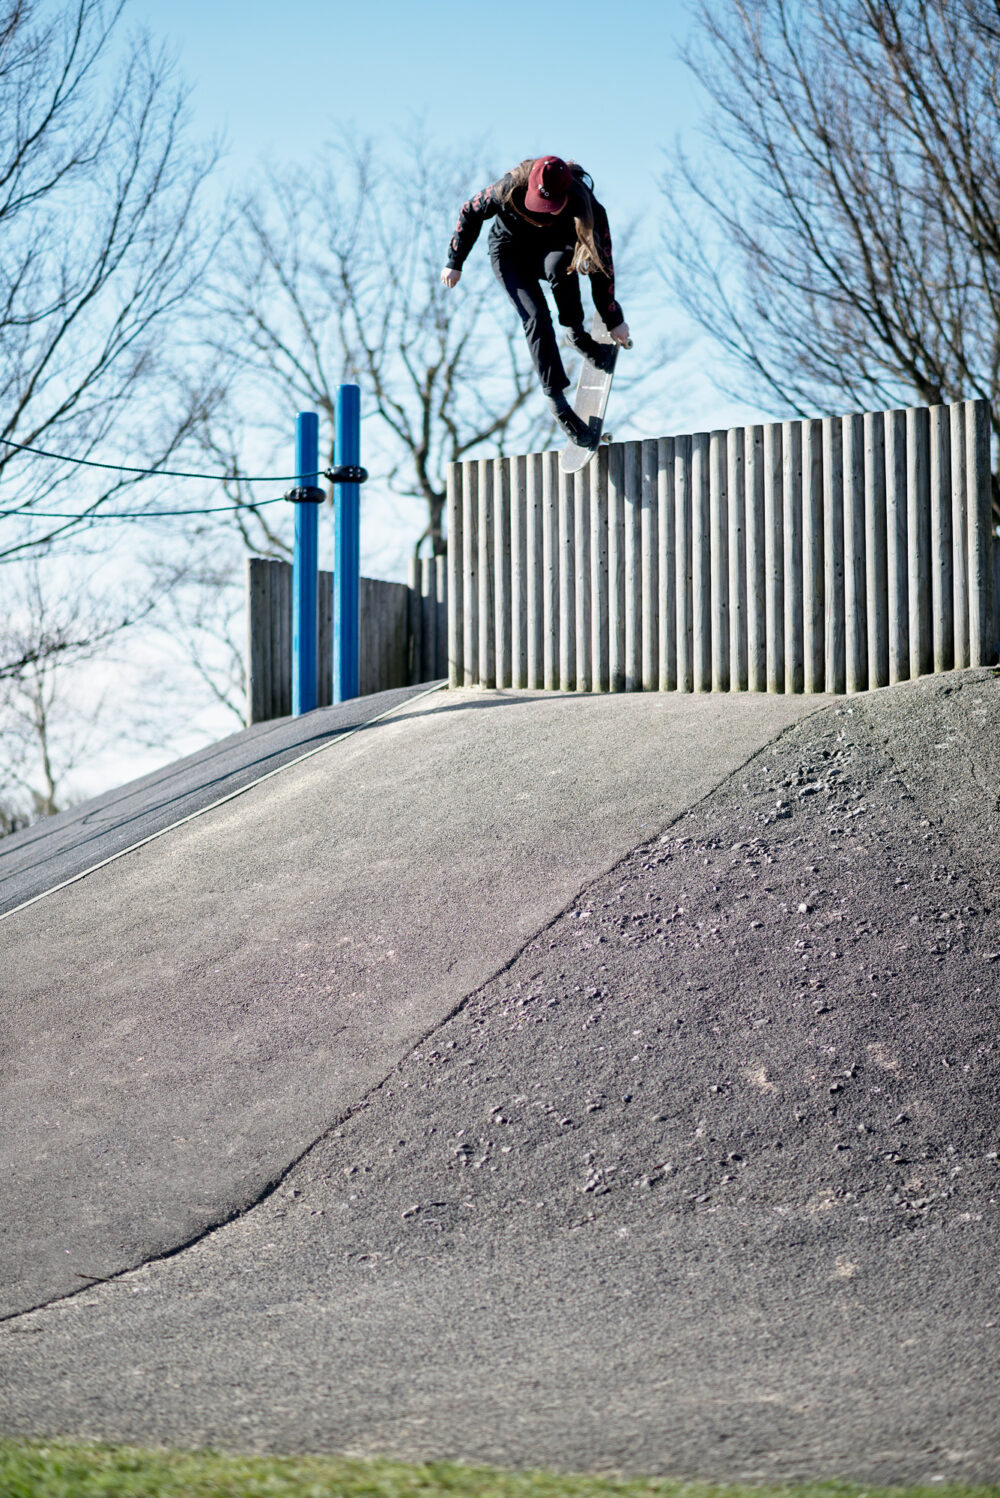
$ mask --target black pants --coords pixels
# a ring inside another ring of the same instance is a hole
[[[568,327],[579,327],[584,321],[578,274],[569,271],[573,247],[554,250],[536,257],[502,243],[490,245],[490,259],[493,269],[519,316],[542,387],[547,395],[564,390],[569,383],[560,354],[551,317],[541,286],[542,279],[547,280],[552,290],[560,325]]]

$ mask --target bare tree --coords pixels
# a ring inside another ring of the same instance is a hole
[[[0,722],[0,835],[63,809],[63,785],[72,771],[121,733],[120,718],[112,729],[103,720],[105,693],[80,680],[80,668],[99,660],[124,633],[148,617],[154,605],[154,598],[137,596],[132,602],[99,601],[61,565],[58,577],[46,576],[41,564],[32,562],[23,567],[20,581],[8,590],[0,636]]]
[[[221,394],[214,365],[196,348],[194,318],[205,269],[220,233],[203,210],[204,190],[217,152],[189,144],[184,93],[174,80],[171,61],[143,36],[123,33],[123,0],[0,0],[0,562],[5,604],[0,627],[0,829],[57,807],[64,777],[81,754],[103,741],[99,697],[86,701],[75,677],[152,606],[96,606],[73,577],[108,552],[107,532],[94,530],[97,521],[122,509],[143,511],[161,500],[155,492],[135,490],[139,474],[57,461],[44,453],[155,469],[178,458]],[[40,571],[35,561],[62,554],[62,567]]]
[[[700,31],[686,58],[711,99],[710,150],[695,161],[679,156],[665,177],[672,286],[688,310],[731,354],[755,394],[799,414],[839,401],[855,407],[884,407],[906,398],[930,404],[977,396],[992,401],[994,431],[1000,432],[1000,126],[1000,5],[997,0],[825,0],[819,7],[800,0],[701,0]]]
[[[191,376],[198,364],[184,326],[214,244],[200,205],[215,150],[192,148],[187,141],[184,94],[173,81],[170,60],[141,36],[126,40],[121,34],[122,0],[69,0],[54,11],[31,0],[0,0],[0,464],[5,514],[0,520],[0,562],[38,555],[85,526],[136,481],[135,475],[74,468],[22,451],[32,447],[85,459],[120,453],[122,463],[155,468],[178,453],[220,394],[212,369]]]
[[[308,403],[323,413],[332,445],[337,384],[356,378],[378,417],[388,457],[388,481],[394,492],[420,500],[427,506],[427,523],[416,545],[429,541],[435,554],[443,553],[446,465],[485,445],[497,454],[532,443],[550,426],[539,402],[529,401],[537,385],[520,329],[505,313],[485,262],[470,265],[459,292],[448,294],[438,279],[457,206],[488,175],[474,155],[461,162],[436,154],[418,133],[390,158],[350,139],[328,149],[316,171],[271,173],[265,193],[247,202],[218,297],[226,332],[219,346],[242,376],[287,411]],[[240,516],[247,542],[266,552],[281,552],[281,535],[251,510]],[[231,463],[231,433],[212,439],[217,460]],[[232,497],[252,504],[252,492],[231,485]]]

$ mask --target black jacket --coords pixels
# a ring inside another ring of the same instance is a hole
[[[508,247],[540,262],[550,251],[575,248],[576,243],[575,224],[570,204],[560,214],[549,216],[550,222],[541,223],[524,212],[525,187],[515,188],[511,202],[503,202],[501,195],[508,184],[509,176],[483,189],[462,205],[455,231],[449,243],[447,268],[460,270],[479,235],[484,219],[493,219],[489,238],[491,251]],[[589,272],[594,304],[609,330],[625,322],[623,311],[614,296],[614,274],[610,231],[606,211],[592,194],[594,239],[605,270]]]

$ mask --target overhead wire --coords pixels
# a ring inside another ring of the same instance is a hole
[[[276,475],[245,475],[236,473],[210,474],[154,468],[134,467],[54,453],[0,437],[0,443],[10,448],[37,456],[78,466],[84,466],[109,471],[127,473],[148,477],[155,476],[188,479],[196,479],[211,482],[285,482],[322,477],[326,470],[300,474]]]
[[[254,509],[284,501],[287,497],[283,496],[236,505],[170,510],[148,510],[121,512],[87,511],[78,513],[62,512],[42,512],[26,508],[0,509],[0,518],[19,516],[25,519],[70,520],[119,520],[161,518],[180,516],[194,516]]]

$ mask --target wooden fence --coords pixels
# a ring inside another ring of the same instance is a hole
[[[970,401],[944,406],[795,421],[610,445],[578,475],[562,475],[556,453],[454,464],[448,478],[448,671],[450,684],[590,691],[689,691],[856,692],[936,671],[993,662],[1000,630],[995,615],[988,403]]]
[[[409,585],[361,577],[359,595],[360,633],[360,695],[365,695],[399,686],[440,679],[447,675],[447,617],[445,561],[443,557],[411,562]],[[289,715],[292,709],[292,563],[261,558],[247,559],[247,724]],[[332,698],[333,618],[332,572],[319,572],[318,609],[319,707],[330,705]]]

